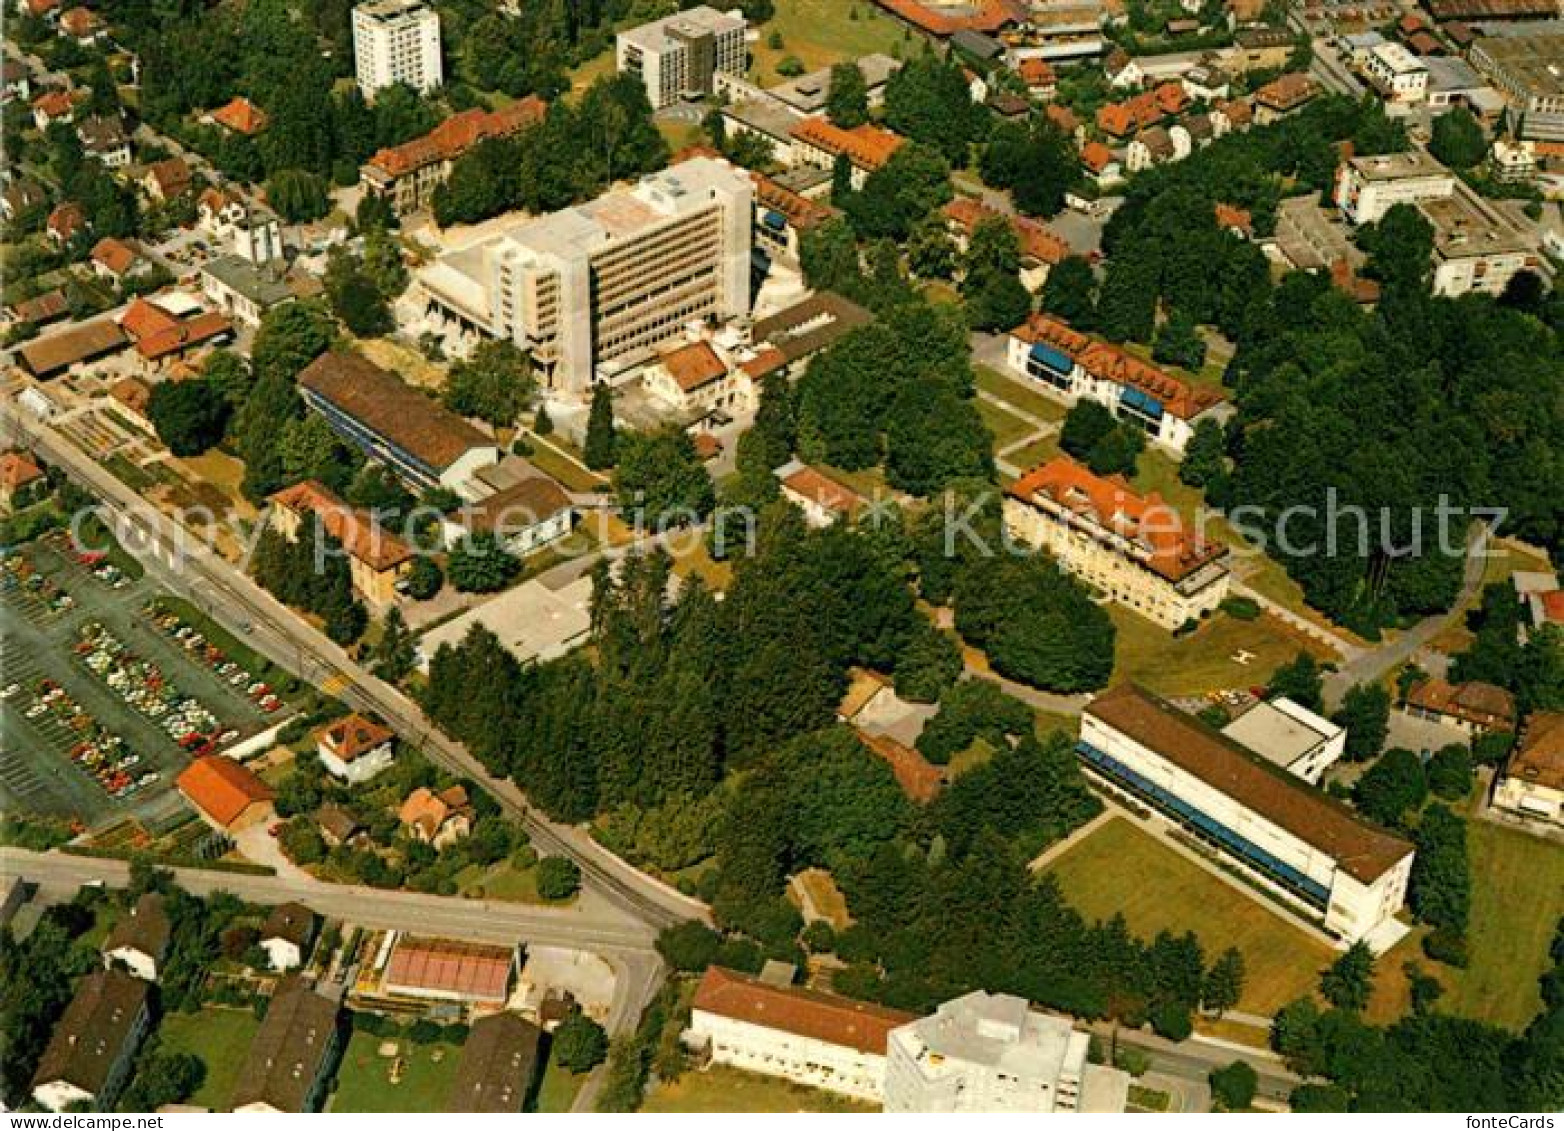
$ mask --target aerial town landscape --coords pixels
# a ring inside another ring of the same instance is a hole
[[[1564,0],[725,0],[6,0],[0,139],[0,1112],[956,1113],[1557,1112],[1564,1109],[1564,8]]]

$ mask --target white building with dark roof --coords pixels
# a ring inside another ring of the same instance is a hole
[[[151,1026],[150,983],[119,970],[103,970],[87,974],[57,1024],[33,1075],[31,1093],[34,1101],[51,1111],[60,1112],[76,1104],[91,1103],[96,1109],[110,1111],[131,1074],[136,1052]]]
[[[632,74],[642,82],[654,111],[685,98],[713,94],[715,74],[743,75],[747,64],[745,41],[746,21],[738,12],[724,13],[703,4],[619,33],[616,38],[616,64],[619,72]]]

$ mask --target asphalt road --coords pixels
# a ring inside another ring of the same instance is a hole
[[[358,709],[375,712],[403,737],[449,769],[480,782],[511,815],[521,820],[540,853],[569,855],[581,868],[584,884],[600,889],[604,897],[655,929],[708,914],[705,906],[630,866],[593,841],[585,830],[555,823],[532,810],[521,790],[510,780],[493,777],[471,753],[439,732],[411,699],[359,666],[350,656],[196,538],[111,475],[50,426],[29,417],[12,402],[0,408],[0,427],[34,447],[45,459],[61,467],[105,504],[121,542],[168,588],[187,597],[266,656]]]

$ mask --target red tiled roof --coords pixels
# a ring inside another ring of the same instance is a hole
[[[1317,91],[1316,83],[1308,74],[1295,72],[1283,75],[1259,88],[1255,95],[1258,103],[1278,112],[1285,112],[1303,104],[1313,98]]]
[[[708,341],[698,341],[680,347],[663,354],[659,361],[682,391],[688,393],[720,379],[728,373],[728,366]]]
[[[693,436],[693,443],[697,456],[704,462],[709,461],[717,457],[723,449],[723,445],[720,439],[712,433],[703,431]]]
[[[793,137],[834,156],[845,153],[853,165],[865,170],[872,171],[882,167],[904,143],[906,139],[890,131],[868,123],[862,124],[850,130],[842,129],[823,117],[811,117],[795,124],[790,131]]]
[[[958,226],[965,236],[970,237],[980,223],[993,219],[1007,219],[1017,238],[1023,257],[1029,260],[1050,265],[1056,264],[1070,255],[1070,249],[1067,243],[1040,222],[1021,216],[1008,216],[974,198],[958,196],[943,207],[942,211],[948,221]]]
[[[85,213],[79,205],[73,202],[65,202],[53,209],[47,218],[46,225],[48,230],[62,240],[69,240],[86,222]]]
[[[1368,822],[1342,804],[1195,718],[1134,685],[1122,684],[1093,699],[1084,712],[1116,730],[1329,857],[1361,883],[1371,884],[1414,851],[1412,844]]]
[[[742,363],[741,368],[753,379],[758,380],[785,367],[787,363],[787,358],[783,351],[772,346],[765,346],[751,359]]]
[[[387,727],[359,714],[355,713],[322,728],[317,734],[317,738],[341,762],[350,763],[360,755],[375,749],[394,737],[394,733]]]
[[[1509,728],[1513,723],[1516,709],[1513,697],[1503,688],[1480,681],[1452,684],[1438,677],[1429,677],[1412,686],[1407,693],[1407,704],[1429,712],[1461,719],[1479,726]]]
[[[1046,59],[1031,57],[1021,60],[1017,68],[1018,75],[1029,88],[1045,87],[1055,85],[1056,76],[1053,66]]]
[[[144,298],[137,297],[126,309],[119,319],[120,326],[133,341],[139,341],[177,326],[178,322],[176,318]]]
[[[192,176],[188,164],[181,158],[174,157],[155,163],[148,168],[146,175],[156,183],[159,191],[164,198],[173,198],[181,195],[191,187]]]
[[[1074,112],[1067,107],[1057,103],[1051,103],[1044,109],[1045,116],[1065,134],[1072,135],[1079,127],[1079,121]]]
[[[60,25],[68,33],[78,39],[93,33],[103,26],[103,21],[97,14],[84,7],[74,7],[64,12],[60,17]]]
[[[1116,137],[1122,137],[1138,130],[1151,127],[1176,111],[1168,109],[1175,101],[1172,95],[1163,93],[1170,90],[1177,91],[1179,99],[1183,98],[1183,89],[1175,84],[1167,84],[1152,91],[1148,91],[1121,102],[1108,104],[1098,110],[1096,120],[1100,129]]]
[[[226,105],[212,112],[210,116],[214,122],[238,133],[248,136],[256,134],[264,130],[269,122],[269,116],[245,97],[236,97]]]
[[[948,36],[959,30],[973,30],[983,32],[994,32],[1010,24],[1025,22],[1027,15],[1025,6],[1015,0],[976,0],[971,4],[960,9],[930,6],[917,0],[874,0],[883,8],[907,22],[937,36]]]
[[[1032,507],[1045,498],[1089,524],[1117,534],[1145,551],[1144,565],[1169,580],[1177,581],[1227,554],[1224,545],[1203,542],[1196,531],[1188,526],[1178,511],[1154,491],[1144,496],[1137,494],[1122,476],[1100,477],[1068,456],[1061,455],[1028,473],[1007,488],[1008,495]]]
[[[503,1000],[508,990],[511,970],[515,962],[514,948],[443,939],[424,939],[404,936],[397,943],[388,962],[385,983],[387,987],[447,994],[468,998]]]
[[[446,118],[427,134],[397,146],[378,150],[367,162],[393,177],[402,176],[439,161],[453,161],[483,140],[512,135],[542,120],[547,110],[546,104],[536,96],[529,96],[492,111],[473,107]]]
[[[269,501],[299,514],[316,516],[326,533],[341,543],[346,552],[376,572],[392,569],[414,557],[412,551],[404,542],[367,515],[355,510],[318,481],[308,479],[273,494]]]
[[[34,17],[41,17],[61,6],[64,0],[26,0],[28,10]]]
[[[275,796],[273,790],[255,774],[234,760],[220,755],[209,755],[197,759],[177,776],[176,785],[179,791],[220,826],[228,827],[252,805],[270,802]]]
[[[137,341],[137,351],[147,360],[156,361],[173,354],[179,353],[232,332],[233,327],[228,318],[218,312],[203,312],[187,320],[179,321]]]
[[[13,492],[44,477],[44,472],[27,453],[15,450],[9,450],[0,455],[0,486],[8,492]]]
[[[18,321],[26,323],[44,323],[63,316],[69,312],[69,305],[62,288],[56,288],[41,295],[15,304],[12,308],[12,313]]]
[[[1544,618],[1549,622],[1564,623],[1564,590],[1555,589],[1540,595],[1540,601]]]
[[[72,92],[65,90],[48,90],[34,98],[31,105],[34,110],[40,110],[49,118],[63,117],[73,113],[75,100]]]
[[[1235,127],[1243,127],[1249,125],[1253,119],[1253,109],[1249,102],[1242,100],[1235,99],[1219,103],[1216,108],[1226,117],[1231,125]]]
[[[944,783],[943,775],[939,768],[928,762],[917,750],[902,743],[888,735],[854,731],[865,747],[888,764],[905,795],[911,800],[920,804],[927,804],[937,796]]]
[[[138,257],[136,251],[121,241],[113,237],[104,237],[97,242],[91,252],[91,259],[106,268],[116,276],[124,275],[135,262]]]
[[[838,513],[848,513],[863,500],[857,493],[833,480],[811,467],[803,466],[787,475],[782,481],[783,487],[802,496],[815,504]]]
[[[1218,226],[1224,229],[1237,229],[1246,234],[1252,234],[1252,217],[1249,211],[1224,202],[1217,202],[1214,207],[1215,217]]]
[[[752,171],[750,175],[755,186],[757,203],[762,207],[771,209],[782,214],[795,229],[805,230],[812,228],[837,214],[836,209],[817,201],[811,200],[783,186],[764,174]]]
[[[1116,156],[1108,146],[1098,141],[1093,141],[1085,145],[1080,152],[1083,164],[1094,173],[1100,174],[1110,165],[1117,162]]]
[[[1159,86],[1152,92],[1155,101],[1166,115],[1171,116],[1181,113],[1188,104],[1188,96],[1180,83],[1168,82]]]
[[[1528,718],[1522,730],[1519,742],[1504,770],[1505,776],[1554,790],[1564,790],[1564,713],[1538,712]]]
[[[883,1056],[886,1052],[889,1032],[916,1019],[916,1015],[801,987],[772,985],[750,976],[713,965],[704,973],[692,1003],[692,1009],[734,1020],[864,1052]]]
[[[1418,31],[1407,37],[1406,44],[1415,55],[1423,56],[1442,55],[1444,51],[1443,45],[1433,35],[1426,31]]]

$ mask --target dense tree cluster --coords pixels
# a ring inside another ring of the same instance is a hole
[[[994,127],[984,148],[979,167],[984,182],[996,188],[1010,190],[1017,209],[1025,215],[1051,217],[1063,208],[1065,194],[1075,186],[1080,177],[1080,159],[1070,138],[1048,119],[1039,115],[1030,124],[1007,122]]]
[[[318,523],[306,521],[294,541],[271,529],[262,532],[251,560],[255,579],[279,600],[322,618],[325,633],[338,644],[349,645],[362,635],[368,623],[368,613],[353,591],[347,556],[340,543],[324,531]]]
[[[967,80],[957,60],[941,58],[930,52],[905,63],[885,84],[884,121],[893,130],[915,141],[938,149],[952,166],[962,167],[967,164],[970,147],[984,136],[991,119],[986,107],[972,101]]]
[[[1479,607],[1466,617],[1474,635],[1470,648],[1456,656],[1451,678],[1461,681],[1477,680],[1503,687],[1515,695],[1519,712],[1564,710],[1564,634],[1554,625],[1530,628],[1530,616],[1512,584],[1494,583],[1484,588]],[[1525,641],[1521,640],[1523,626],[1527,628]]]

